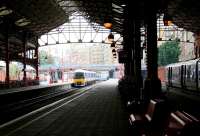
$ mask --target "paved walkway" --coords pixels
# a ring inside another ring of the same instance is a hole
[[[1,90],[0,88],[0,95],[2,95],[12,93],[20,92],[32,90],[36,90],[45,88],[49,88],[59,86],[65,85],[69,86],[69,89],[71,85],[67,83],[56,83],[58,84],[44,85],[38,85],[23,87],[15,88],[5,89]]]
[[[129,134],[128,125],[128,121],[127,116],[123,109],[122,105],[120,101],[120,97],[116,88],[117,86],[117,80],[112,79],[107,81],[99,83],[93,88],[78,98],[68,103],[54,111],[39,119],[35,121],[30,122],[22,127],[20,125],[18,130],[11,132],[9,136],[128,136]]]

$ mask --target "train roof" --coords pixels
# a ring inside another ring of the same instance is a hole
[[[186,61],[183,62],[173,63],[166,66],[167,67],[177,66],[186,65],[196,64],[196,62],[200,60],[200,59],[195,59]]]
[[[91,73],[97,73],[93,71],[84,70],[82,69],[78,69],[73,72],[78,72]]]

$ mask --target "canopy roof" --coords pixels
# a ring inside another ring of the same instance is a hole
[[[27,50],[32,49],[34,49],[36,44],[37,44],[37,39],[36,37],[41,35],[64,23],[64,22],[68,21],[68,17],[60,6],[53,0],[1,0],[0,3],[0,58],[5,61],[6,47],[7,36],[9,39],[9,50],[10,54],[14,54],[9,58],[12,59],[17,59],[18,56],[16,54],[23,51],[23,41],[25,37],[28,41],[28,43]]]
[[[72,14],[78,11],[91,23],[96,23],[103,26],[104,22],[111,22],[113,27],[112,26],[112,31],[122,34],[123,32],[123,23],[126,16],[124,16],[125,9],[129,0],[1,0],[0,3],[0,58],[5,61],[6,42],[6,38],[8,33],[9,40],[10,54],[18,53],[23,51],[23,42],[25,35],[29,43],[27,49],[35,48],[37,41],[37,37],[59,26],[68,21],[69,21],[68,17]],[[187,30],[193,32],[198,33],[200,28],[200,1],[196,0],[157,0],[157,14],[169,13],[167,14],[172,17],[174,24]],[[142,25],[147,16],[148,10],[144,7],[152,5],[147,5],[147,0],[135,0],[137,1],[132,1],[133,5],[137,2],[139,6],[136,8],[139,10],[137,14],[139,15],[142,22]]]

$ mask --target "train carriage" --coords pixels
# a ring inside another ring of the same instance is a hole
[[[200,89],[200,60],[198,59],[193,59],[195,60],[190,60],[188,61],[171,64],[166,66],[166,73],[167,81],[166,81],[168,86],[171,87],[180,87],[188,90],[199,91]]]
[[[77,70],[75,70],[74,73],[73,81],[72,85],[75,86],[85,86],[89,84],[95,83],[96,81],[96,72],[90,71],[79,69]]]

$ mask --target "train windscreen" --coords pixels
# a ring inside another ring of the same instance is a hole
[[[77,72],[76,74],[75,72],[74,79],[80,79],[84,78],[84,73],[80,72]]]

